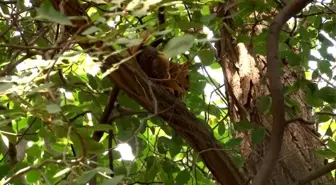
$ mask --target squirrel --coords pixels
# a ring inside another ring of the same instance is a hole
[[[138,63],[140,67],[150,79],[154,81],[161,86],[162,86],[177,97],[181,97],[189,89],[190,85],[189,73],[188,68],[190,64],[189,62],[182,64],[177,63],[169,61],[165,56],[154,47],[150,46],[140,46],[141,51],[136,57]]]
[[[148,77],[155,79],[169,79],[170,76],[169,71],[169,62],[167,58],[162,54],[154,47],[150,46],[141,46],[140,49],[142,50],[136,57],[138,63],[142,70],[146,73]]]
[[[182,64],[177,63],[169,61],[163,53],[159,51],[156,47],[163,42],[163,37],[156,40],[149,45],[144,44],[150,39],[150,34],[147,30],[142,36],[144,39],[139,45],[132,48],[130,53],[135,53],[136,51],[140,51],[140,53],[136,55],[136,59],[140,67],[144,72],[147,76],[157,84],[163,87],[173,94],[179,98],[188,90],[190,85],[188,68],[190,64],[189,62]],[[164,6],[163,6],[158,9],[158,24],[163,28],[162,26],[165,22]],[[142,23],[141,19],[138,20]]]

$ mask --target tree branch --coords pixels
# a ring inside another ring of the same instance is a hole
[[[284,7],[278,14],[275,18],[269,29],[267,44],[267,73],[269,81],[270,88],[272,100],[272,110],[273,124],[272,128],[271,139],[267,147],[267,150],[261,166],[254,179],[253,185],[265,185],[280,155],[283,139],[285,128],[287,124],[285,118],[284,96],[282,83],[281,82],[280,69],[278,59],[279,41],[279,37],[282,26],[293,16],[300,12],[311,0],[293,0]]]
[[[200,156],[204,163],[220,183],[224,185],[242,185],[245,181],[242,175],[227,153],[223,150],[221,145],[216,139],[209,128],[205,126],[199,121],[195,115],[191,113],[183,103],[166,90],[152,82],[141,73],[143,73],[134,57],[129,57],[129,61],[120,63],[120,61],[125,61],[122,55],[117,54],[105,57],[102,67],[102,71],[106,71],[112,67],[118,67],[118,69],[109,74],[109,78],[122,90],[130,97],[151,113],[156,113],[174,129],[178,135],[182,136],[193,148]],[[80,4],[76,1],[72,1],[52,0],[55,9],[59,10],[58,6],[62,1],[65,5],[65,10],[64,14],[68,16],[86,16]],[[77,23],[75,19],[72,23],[78,27],[68,27],[67,29],[71,35],[81,32],[83,26],[89,24],[82,21]],[[95,46],[95,43],[89,43],[79,42],[78,44],[85,50],[89,50]],[[110,53],[114,52],[113,48],[105,48],[105,51]],[[155,103],[149,99],[156,100]],[[151,95],[150,99],[148,95]]]
[[[310,173],[306,176],[300,179],[295,183],[292,185],[303,185],[307,184],[313,180],[314,180],[330,172],[335,169],[336,169],[336,161],[332,161],[334,162],[329,163],[326,165]]]

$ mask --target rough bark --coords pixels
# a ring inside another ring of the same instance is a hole
[[[218,54],[221,58],[220,63],[222,67],[225,78],[225,83],[229,101],[229,114],[232,121],[237,122],[241,120],[248,120],[257,126],[264,126],[267,130],[265,139],[263,143],[258,145],[253,145],[251,141],[251,137],[250,133],[235,133],[235,137],[242,137],[241,152],[245,160],[244,169],[248,177],[254,177],[259,169],[262,160],[266,152],[266,145],[269,141],[272,127],[272,117],[264,114],[259,111],[257,104],[258,97],[264,96],[270,94],[268,85],[265,81],[266,77],[266,60],[264,56],[256,55],[253,51],[253,45],[240,43],[234,45],[234,40],[229,31],[224,27],[220,29],[221,35],[221,39],[217,46]],[[323,166],[323,161],[314,155],[312,150],[321,146],[318,138],[312,131],[312,126],[304,125],[297,122],[290,124],[285,131],[282,150],[280,157],[275,167],[267,184],[278,185],[291,184],[309,173]],[[303,71],[284,65],[284,73],[281,80],[284,85],[292,85],[295,81],[303,78]],[[301,106],[301,110],[299,117],[308,120],[312,119],[311,111],[303,100],[304,94],[301,90],[290,95],[290,98],[295,99]],[[224,11],[225,4],[222,4],[217,7],[218,12],[218,16],[223,16],[230,17],[234,12],[234,8],[229,11]],[[309,183],[313,185],[330,183],[327,175]],[[225,19],[225,24],[235,31],[234,22],[229,19]],[[251,30],[255,33],[259,30]],[[256,27],[250,29],[258,29]]]
[[[187,109],[185,105],[172,95],[165,90],[149,81],[141,72],[133,57],[132,59],[122,64],[119,63],[125,58],[116,54],[117,55],[112,55],[104,59],[102,68],[104,71],[109,69],[114,66],[119,68],[109,75],[109,78],[122,90],[131,98],[138,102],[141,105],[150,112],[159,116],[164,120],[181,136],[190,144],[193,149],[199,153],[199,157],[203,160],[205,164],[219,182],[224,185],[240,185],[244,183],[244,179],[238,171],[237,167],[233,164],[229,156],[222,148],[219,142],[214,137],[209,128],[204,125]],[[69,16],[86,16],[84,11],[76,1],[72,1],[52,0],[55,9],[59,10],[61,9],[63,13]],[[78,21],[73,23],[78,27],[68,27],[67,29],[68,33],[73,34],[80,33],[81,27],[87,23],[84,21]],[[96,43],[79,43],[82,48],[88,50],[92,49]]]

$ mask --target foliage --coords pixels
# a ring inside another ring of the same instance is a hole
[[[0,0],[0,48],[1,75],[0,82],[0,134],[2,138],[0,156],[0,179],[5,180],[14,175],[19,170],[31,166],[35,167],[24,173],[28,184],[45,184],[68,183],[84,184],[97,175],[99,184],[118,184],[121,180],[130,184],[145,183],[182,184],[210,184],[214,182],[209,171],[193,149],[164,122],[159,117],[150,114],[122,92],[118,99],[119,105],[123,112],[114,112],[112,116],[117,117],[111,123],[102,125],[99,121],[109,97],[109,92],[114,86],[99,68],[102,59],[90,55],[62,34],[63,25],[69,25],[74,17],[67,17],[55,10],[49,1],[41,1],[43,6],[37,7],[39,1],[31,0],[29,4],[19,0],[15,3],[6,3]],[[263,140],[266,133],[264,128],[255,128],[250,122],[243,120],[233,126],[228,116],[227,99],[224,95],[223,83],[217,75],[223,72],[217,62],[216,52],[211,45],[216,41],[219,28],[226,24],[212,11],[219,1],[183,1],[173,6],[169,0],[163,2],[138,6],[131,3],[126,7],[131,12],[125,16],[117,3],[105,3],[105,1],[86,1],[90,7],[87,11],[94,24],[74,39],[85,41],[102,41],[105,47],[113,47],[121,51],[127,47],[139,44],[142,40],[141,36],[145,28],[151,31],[152,35],[171,40],[163,47],[159,47],[172,61],[183,63],[189,61],[193,62],[190,72],[191,85],[190,92],[181,99],[187,107],[212,130],[214,135],[232,155],[235,163],[240,167],[243,163],[239,149],[242,138],[232,138],[233,131],[251,132],[251,138],[254,144],[258,144]],[[328,138],[327,147],[316,151],[320,156],[332,159],[336,157],[335,126],[336,91],[335,84],[335,52],[330,52],[330,48],[335,46],[336,29],[335,12],[322,4],[316,4],[310,9],[297,17],[305,17],[304,28],[295,30],[292,35],[285,33],[281,34],[280,57],[286,57],[290,68],[304,68],[306,79],[297,81],[286,87],[286,96],[301,90],[305,92],[305,101],[312,109],[315,114],[319,131]],[[238,30],[231,33],[237,42],[243,42],[254,46],[256,54],[265,55],[266,49],[265,44],[267,28],[252,36],[246,35],[252,25],[264,22],[268,25],[272,18],[269,13],[275,5],[273,1],[239,1],[237,14],[232,17]],[[7,148],[9,144],[16,145],[24,141],[28,142],[27,148],[21,153],[23,158],[12,166]],[[99,157],[98,167],[93,167],[88,164],[77,164],[76,159],[85,154]],[[126,151],[119,152],[115,150],[120,143],[128,143],[132,149],[135,160],[121,160]],[[268,96],[263,96],[258,99],[257,105],[263,114],[268,114],[272,102]],[[157,26],[157,8],[165,4],[166,24]],[[98,142],[92,138],[93,131],[105,131],[103,138]],[[299,110],[296,100],[288,98],[286,102],[289,108],[295,107]],[[108,143],[108,134],[113,130],[112,147]],[[112,170],[108,152],[113,150]],[[205,27],[213,31],[215,38],[207,38],[210,34]],[[301,52],[294,52],[291,47],[302,48]],[[261,14],[257,17],[251,16],[256,10]],[[18,177],[12,184],[20,184]],[[47,160],[54,160],[42,166]],[[312,56],[311,49],[316,53]],[[150,41],[156,40],[152,36]]]

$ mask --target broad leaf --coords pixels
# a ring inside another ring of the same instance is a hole
[[[194,36],[193,36],[189,34],[185,34],[187,35],[179,36],[175,37],[170,40],[169,41],[165,47],[163,51],[168,58],[174,57],[189,50],[193,45],[195,40]]]
[[[72,24],[68,17],[65,16],[58,11],[55,10],[52,5],[49,1],[44,1],[44,2],[40,8],[36,8],[37,13],[38,11],[38,16],[35,18],[40,18],[45,19],[61,24],[68,25],[72,25]]]

